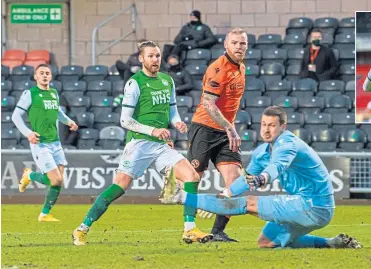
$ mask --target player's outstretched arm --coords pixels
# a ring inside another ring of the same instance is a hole
[[[65,125],[69,126],[71,131],[77,131],[78,127],[78,125],[64,113],[60,107],[59,106],[58,115],[58,121],[62,122]]]
[[[363,90],[366,91],[371,91],[371,69],[370,69],[368,74],[363,84]]]
[[[208,93],[204,92],[203,97],[203,105],[210,116],[213,120],[215,122],[224,129],[227,133],[230,143],[230,150],[237,152],[239,147],[241,144],[241,140],[233,125],[225,118],[218,107],[217,108],[216,101],[217,101],[219,97]]]

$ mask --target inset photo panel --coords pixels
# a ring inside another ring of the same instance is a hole
[[[355,120],[357,124],[371,124],[371,11],[356,11],[356,40],[355,44],[356,54],[356,82],[355,101]]]

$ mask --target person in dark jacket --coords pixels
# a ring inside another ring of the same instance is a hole
[[[169,55],[175,55],[180,56],[181,51],[185,51],[197,48],[208,48],[215,44],[217,40],[216,39],[208,25],[202,23],[201,18],[201,11],[195,10],[190,13],[190,22],[189,22],[181,28],[181,30],[175,38],[174,42],[175,46],[173,47],[170,45],[165,45],[163,54],[166,61]]]
[[[142,65],[142,64],[139,60],[139,51],[136,52],[130,55],[126,63],[122,62],[124,61],[118,60],[116,62],[116,67],[121,77],[124,81],[127,81],[130,77],[141,69]],[[142,39],[138,41],[137,49],[138,47],[139,49],[139,44],[147,40],[143,39]]]
[[[322,34],[321,29],[313,29],[310,35],[310,46],[304,51],[304,55],[301,63],[301,67],[300,78],[311,78],[317,81],[322,81],[326,80],[335,79],[337,75],[338,69],[338,63],[332,50],[324,46],[321,46]]]
[[[179,95],[184,95],[193,89],[193,81],[192,77],[187,70],[181,67],[178,56],[174,55],[170,55],[167,60],[168,66],[168,74],[173,78],[175,85],[176,94]]]

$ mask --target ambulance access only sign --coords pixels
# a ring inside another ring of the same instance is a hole
[[[62,4],[11,4],[11,10],[10,14],[11,16],[11,23],[16,24],[61,24],[63,16],[62,9]]]

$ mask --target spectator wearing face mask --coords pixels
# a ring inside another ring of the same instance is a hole
[[[311,78],[317,81],[322,81],[326,80],[335,79],[338,71],[338,63],[332,50],[331,49],[321,45],[322,33],[320,29],[313,29],[310,35],[310,46],[304,51],[304,55],[301,63],[301,67],[300,78]]]
[[[192,77],[187,70],[183,69],[180,64],[178,56],[174,55],[170,55],[168,58],[167,62],[168,66],[168,73],[172,78],[174,80],[176,93],[178,95],[184,95],[193,89],[193,81]]]
[[[216,38],[213,34],[209,26],[201,22],[201,11],[195,10],[190,13],[190,21],[185,25],[181,29],[181,30],[175,38],[174,42],[175,46],[165,45],[163,55],[165,61],[168,55],[175,55],[180,56],[180,52],[198,48],[209,48],[217,42]]]

